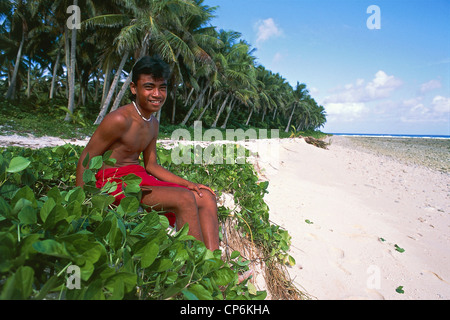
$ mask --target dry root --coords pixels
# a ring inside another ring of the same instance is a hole
[[[325,141],[313,138],[314,137],[303,137],[304,140],[309,144],[311,144],[317,147],[325,149],[329,149],[328,148],[329,143],[326,143]]]
[[[250,262],[249,269],[253,270],[253,276],[249,281],[253,283],[258,290],[266,290],[268,294],[267,299],[274,300],[301,300],[308,299],[308,295],[297,289],[290,278],[286,268],[283,264],[279,263],[262,248],[259,247],[252,241],[251,237],[244,237],[238,228],[236,228],[237,222],[237,218],[233,216],[229,216],[222,224],[223,241],[221,245],[224,261],[229,260],[233,251],[239,251],[243,258]]]

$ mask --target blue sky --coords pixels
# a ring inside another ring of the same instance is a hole
[[[219,29],[239,31],[244,39],[257,49],[255,53],[259,63],[283,76],[293,87],[298,82],[306,84],[312,97],[327,110],[327,123],[322,131],[333,133],[356,133],[450,135],[450,1],[446,0],[370,0],[205,0],[205,5],[218,6],[215,17],[211,23]],[[377,11],[367,10],[372,5],[379,7],[379,19],[375,19]],[[368,28],[368,19],[370,26],[378,22],[379,29]]]

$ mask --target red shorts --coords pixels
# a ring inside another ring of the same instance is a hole
[[[187,188],[177,184],[158,180],[154,177],[148,174],[144,167],[137,165],[129,165],[124,167],[114,168],[110,168],[98,171],[96,175],[96,187],[101,188],[108,182],[117,182],[117,189],[109,194],[113,195],[116,199],[114,204],[118,205],[125,196],[122,192],[122,181],[120,178],[125,176],[129,174],[134,174],[143,179],[139,186],[157,186],[176,187]],[[169,220],[170,225],[174,228],[175,222],[175,213],[169,212],[164,214]],[[118,195],[118,193],[122,193]]]

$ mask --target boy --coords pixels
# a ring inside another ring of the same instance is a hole
[[[101,187],[108,181],[121,181],[115,179],[134,173],[142,178],[141,186],[143,193],[141,202],[158,210],[175,213],[177,229],[181,228],[185,223],[189,223],[189,234],[204,242],[207,248],[213,251],[219,248],[217,208],[215,194],[209,187],[188,181],[166,170],[157,163],[156,143],[160,125],[153,115],[163,106],[167,95],[167,81],[170,72],[167,64],[159,58],[145,56],[138,61],[133,68],[132,82],[130,89],[136,100],[109,113],[97,128],[81,155],[77,166],[76,181],[77,186],[83,186],[82,178],[84,170],[82,163],[87,154],[92,158],[112,149],[111,158],[117,159],[114,167],[105,166],[97,174],[97,187]],[[144,167],[139,165],[139,156],[142,152],[144,159]],[[122,191],[119,183],[118,188],[113,195]],[[116,202],[123,198],[123,194],[116,197]]]

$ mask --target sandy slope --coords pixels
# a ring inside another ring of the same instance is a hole
[[[290,139],[269,142],[279,144],[279,154],[274,161],[262,161],[263,173],[270,182],[269,193],[265,198],[270,208],[271,220],[287,229],[292,237],[292,255],[298,264],[288,270],[297,285],[318,299],[450,299],[450,176],[419,166],[410,166],[397,162],[390,158],[363,152],[349,146],[344,137],[335,137],[328,151],[307,144],[301,139]],[[403,285],[404,294],[398,294],[395,289]],[[406,251],[398,252],[395,245]]]

